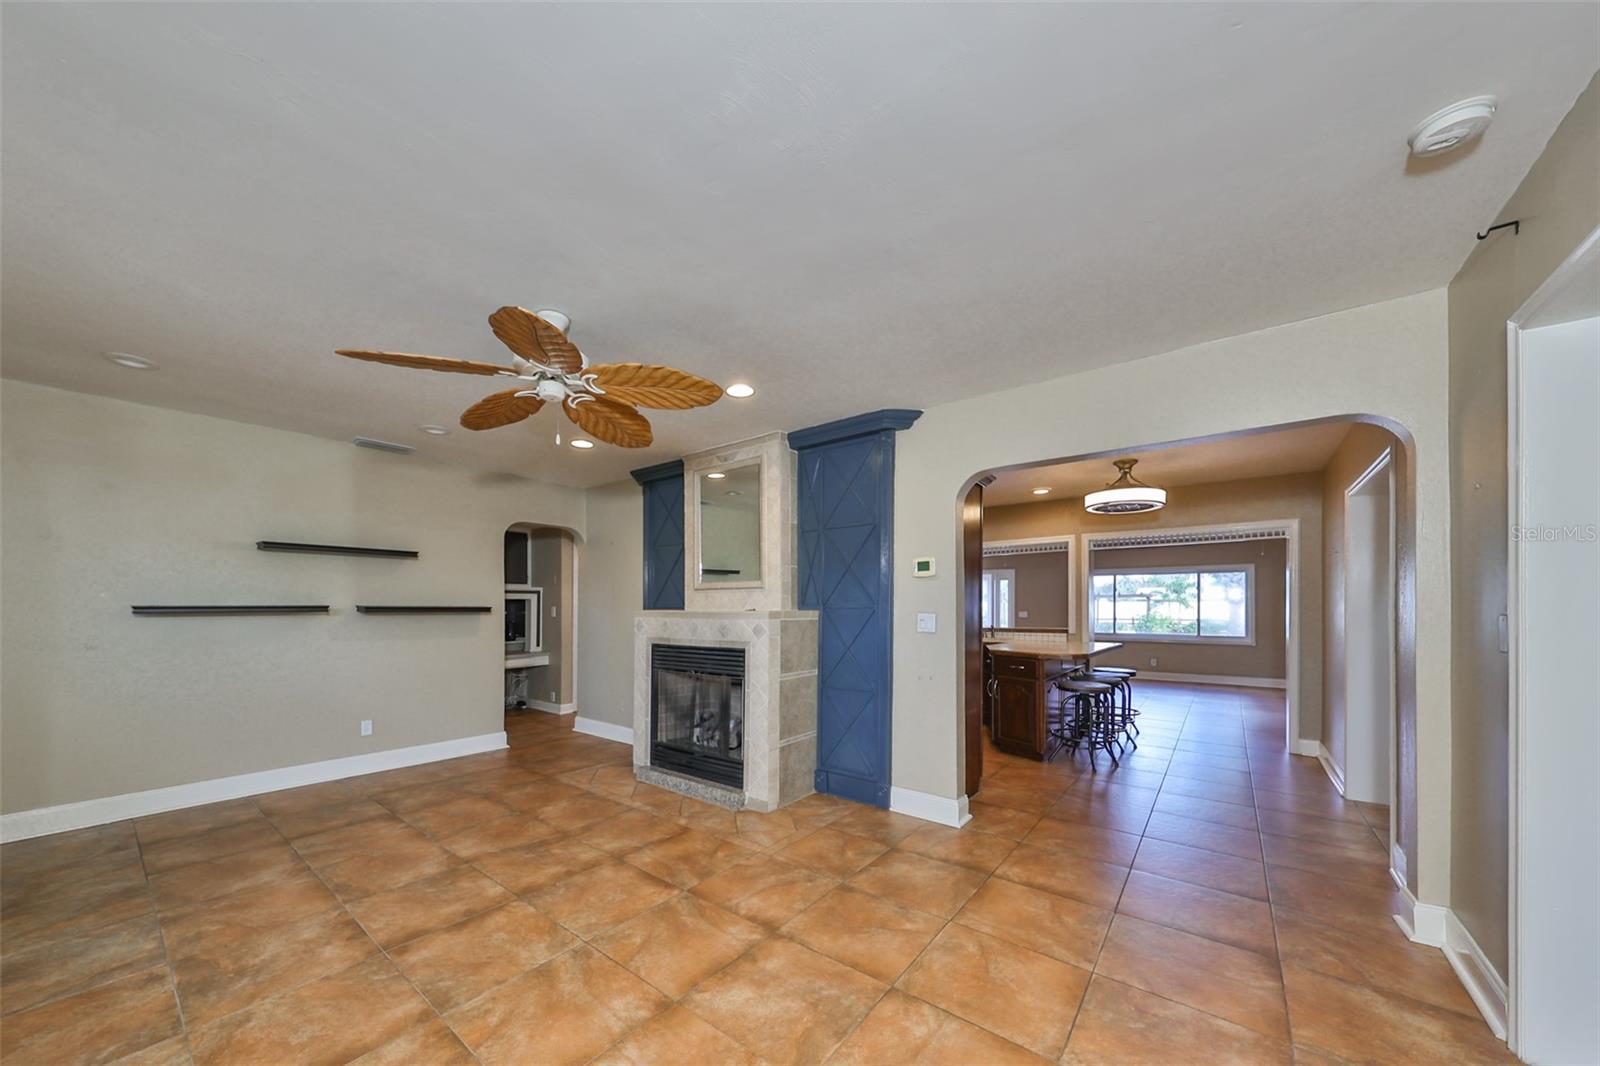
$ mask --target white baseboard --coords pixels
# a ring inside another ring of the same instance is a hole
[[[1506,1040],[1508,1012],[1508,990],[1506,982],[1495,969],[1473,937],[1452,911],[1447,911],[1444,952],[1458,977],[1496,1037]]]
[[[1317,742],[1316,756],[1341,797],[1345,796],[1346,792],[1344,774],[1334,761],[1331,754],[1324,744]]]
[[[1396,923],[1414,943],[1440,948],[1488,1026],[1499,1040],[1506,1040],[1509,998],[1507,984],[1462,923],[1450,908],[1418,902],[1406,886],[1401,871],[1392,867],[1390,872],[1402,895],[1401,907],[1410,913],[1394,915]]]
[[[1296,743],[1296,747],[1292,750],[1291,754],[1315,758],[1319,757],[1322,751],[1320,741],[1301,738]]]
[[[1252,677],[1159,672],[1140,668],[1136,680],[1151,680],[1239,687],[1249,687],[1287,689],[1287,679]]]
[[[551,701],[531,700],[526,703],[529,708],[552,714],[563,715],[574,714],[576,710],[576,703],[559,704]]]
[[[1447,907],[1419,902],[1396,871],[1391,869],[1390,873],[1400,891],[1402,908],[1405,913],[1393,915],[1394,919],[1411,941],[1429,946],[1443,948],[1445,944],[1447,919],[1450,913]]]
[[[890,810],[912,817],[956,828],[963,826],[970,820],[967,797],[949,798],[897,787],[890,787]]]
[[[575,732],[591,735],[604,739],[632,745],[634,741],[634,732],[632,728],[578,715],[574,721],[573,728]]]
[[[0,815],[0,841],[9,842],[312,784],[471,755],[508,747],[504,731],[321,761]]]

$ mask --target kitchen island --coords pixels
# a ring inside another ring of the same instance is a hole
[[[1054,684],[1059,678],[1090,663],[1094,657],[1121,647],[1121,642],[1087,641],[1069,638],[1058,640],[985,641],[985,693],[990,705],[990,736],[996,748],[1004,752],[1042,761],[1051,757],[1059,743],[1049,732],[1047,719],[1060,702]]]

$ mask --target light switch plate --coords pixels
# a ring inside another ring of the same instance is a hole
[[[362,720],[360,723],[360,736],[371,736],[373,733],[373,724],[372,720]]]
[[[931,612],[919,612],[917,615],[917,631],[920,633],[936,633],[936,614]]]

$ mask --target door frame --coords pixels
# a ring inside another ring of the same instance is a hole
[[[1528,634],[1522,584],[1524,542],[1514,534],[1522,523],[1523,508],[1521,468],[1524,414],[1522,388],[1524,368],[1522,351],[1524,330],[1537,328],[1537,317],[1600,259],[1600,228],[1595,228],[1539,286],[1506,322],[1507,380],[1507,569],[1505,647],[1508,657],[1508,863],[1508,970],[1503,988],[1494,987],[1494,969],[1480,962],[1481,975],[1488,988],[1475,987],[1476,981],[1463,980],[1496,1035],[1506,1040],[1511,1050],[1520,1055],[1519,1002],[1523,963],[1519,931],[1520,887],[1525,877],[1520,849],[1521,828],[1520,781],[1530,769],[1524,766],[1526,721],[1520,710],[1526,698],[1527,680],[1522,653]]]

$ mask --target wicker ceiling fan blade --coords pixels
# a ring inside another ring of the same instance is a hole
[[[723,396],[723,390],[713,382],[673,367],[636,363],[607,364],[591,367],[589,372],[596,375],[596,382],[610,398],[623,403],[652,408],[681,410],[710,405]]]
[[[509,368],[495,364],[436,356],[384,351],[339,349],[335,353],[348,358],[393,365],[444,372],[462,373],[489,376],[514,373]]]
[[[563,405],[568,417],[588,434],[598,440],[622,447],[636,448],[649,446],[653,440],[653,434],[649,423],[636,409],[605,396],[588,402]]]
[[[534,396],[518,396],[518,390],[509,390],[488,396],[468,408],[460,417],[460,424],[467,429],[482,430],[497,428],[520,421],[536,413],[542,408],[544,401]]]
[[[584,360],[578,348],[570,342],[561,330],[532,312],[518,306],[503,306],[488,318],[494,334],[515,353],[523,358],[569,373],[577,373],[583,369]]]

